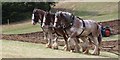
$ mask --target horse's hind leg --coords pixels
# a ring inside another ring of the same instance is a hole
[[[93,37],[93,42],[95,46],[95,48],[93,52],[91,53],[94,55],[99,55],[99,49],[100,51],[99,46],[99,44],[97,38],[98,37]]]

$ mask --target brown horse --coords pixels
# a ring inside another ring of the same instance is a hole
[[[77,52],[79,50],[78,46],[77,37],[82,38],[80,39],[84,42],[83,46],[83,50],[84,49],[89,47],[89,43],[90,41],[94,44],[95,48],[92,54],[94,54],[99,55],[100,53],[100,49],[99,48],[101,44],[102,39],[101,34],[100,26],[95,21],[91,20],[83,20],[79,18],[68,12],[64,12],[58,11],[60,12],[56,12],[55,15],[54,27],[62,26],[65,30],[66,29],[67,32],[69,36],[68,40],[69,42],[68,41],[70,48],[69,46],[70,49],[74,47],[72,46],[76,47],[74,48]]]
[[[41,25],[43,21],[43,18],[46,13],[46,12],[40,9],[34,9],[32,15],[32,24],[35,25],[37,24],[35,23],[39,23]],[[47,33],[43,27],[40,27],[43,29],[44,33],[44,38],[46,41],[47,37]]]
[[[64,39],[65,40],[65,45],[64,48],[67,51],[67,50],[70,50],[68,49],[68,42],[67,42],[67,38],[69,37],[67,36],[66,30],[64,30],[63,28],[60,27],[59,28],[55,28],[53,27],[54,21],[55,20],[55,14],[54,13],[48,13],[44,16],[43,23],[42,23],[42,27],[44,27],[44,28],[48,28],[48,27],[52,28],[52,30],[55,34],[59,36],[62,36]],[[53,49],[54,47],[59,47],[57,46],[58,44],[57,44],[57,39],[54,40],[54,42],[52,46],[53,46]],[[56,44],[57,44],[57,45]]]
[[[53,26],[54,21],[55,17],[55,14],[43,11],[43,10],[38,9],[34,9],[33,11],[32,18],[32,24],[35,25],[36,23],[40,23],[41,24],[41,28],[42,28],[44,32],[44,36],[46,36],[48,41],[49,42],[45,45],[49,48],[59,49],[58,48],[57,40],[58,36],[56,36],[56,37],[53,41],[53,33],[57,33],[55,34],[59,35],[63,36],[65,40],[65,45],[66,43],[65,47],[66,46],[65,50],[68,50],[67,45],[68,47],[67,41],[67,37],[65,33],[65,31],[60,28],[54,29]],[[54,45],[53,43],[54,41]]]
[[[43,10],[39,9],[35,9],[33,10],[32,19],[32,24],[35,25],[36,23],[40,23],[42,29],[44,34],[44,40],[47,40],[48,42],[46,45],[46,47],[51,48],[51,44],[53,42],[51,41],[52,37],[50,36],[49,31],[51,32],[51,28],[48,28],[42,27],[42,25],[44,17],[44,16],[48,13]]]

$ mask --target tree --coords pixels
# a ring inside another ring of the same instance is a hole
[[[2,5],[2,24],[7,23],[8,18],[10,21],[10,22],[14,22],[23,20],[27,18],[31,18],[32,11],[34,8],[38,8],[46,11],[50,11],[51,7],[51,5],[54,5],[56,3],[54,2],[3,2]]]

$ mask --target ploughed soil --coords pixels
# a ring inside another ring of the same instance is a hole
[[[42,38],[45,36],[43,36],[43,32],[33,32],[33,33],[19,34],[3,34],[1,35],[3,40],[10,40],[19,41],[26,42],[39,43],[45,44],[48,42]],[[102,50],[112,52],[117,52],[118,55],[119,51],[120,45],[120,40],[111,40],[109,41],[102,41]],[[109,25],[110,26],[112,30],[112,34],[120,34],[120,31],[118,31],[119,27],[118,23],[120,22],[119,20],[112,20],[114,21],[100,22],[104,25]],[[59,38],[58,43],[60,45],[64,45],[64,41],[63,38]]]
[[[102,23],[103,26],[109,26],[111,30],[111,33],[114,34],[120,34],[120,30],[119,32],[120,26],[119,28],[120,19],[115,20],[110,21],[100,22],[98,23]]]

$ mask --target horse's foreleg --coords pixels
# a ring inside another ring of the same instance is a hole
[[[45,32],[43,32],[44,38],[44,40],[47,40],[47,33]]]
[[[59,36],[55,37],[54,42],[52,45],[52,49],[58,49],[58,37]]]
[[[51,41],[52,43],[51,39],[48,39],[48,43],[46,45],[47,48],[51,48]]]
[[[80,52],[80,46],[77,44],[79,44],[78,40],[80,39],[76,38],[74,39],[75,43],[75,51],[76,53]]]
[[[48,36],[47,37],[48,43],[46,45],[47,48],[51,48],[52,46],[52,37],[51,33],[47,34]]]
[[[78,43],[78,38],[76,38],[77,33],[75,32],[74,31],[68,39],[70,48],[73,52],[74,49],[74,52],[81,52],[79,51],[80,49],[80,48],[78,44],[79,42]]]
[[[70,51],[70,47],[68,41],[67,42],[67,37],[65,35],[63,36],[65,41],[65,45],[63,49],[66,51]]]
[[[69,51],[73,52],[75,48],[75,40],[74,42],[73,38],[69,37],[68,39],[68,43]]]

